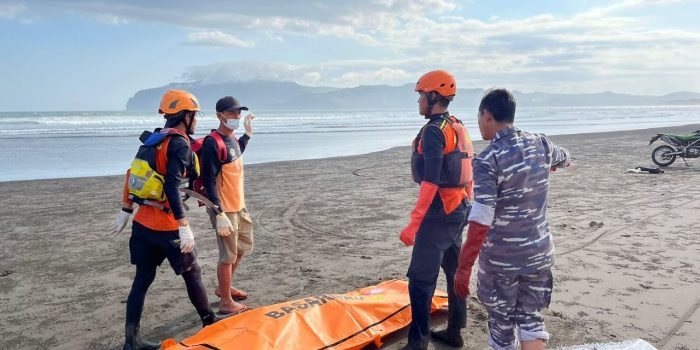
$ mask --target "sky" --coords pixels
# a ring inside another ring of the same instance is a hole
[[[0,111],[85,110],[123,110],[129,97],[141,89],[159,87],[173,82],[200,81],[204,84],[258,79],[288,81],[311,86],[355,87],[361,85],[399,85],[415,82],[423,73],[435,69],[447,69],[456,76],[459,88],[484,88],[499,86],[526,92],[583,93],[610,91],[622,93],[661,95],[677,91],[700,92],[700,0],[566,0],[514,1],[391,0],[269,1],[102,0],[98,1],[66,0],[22,1],[0,0],[0,43],[3,47],[0,68]]]

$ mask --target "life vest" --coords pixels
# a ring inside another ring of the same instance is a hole
[[[226,212],[237,212],[241,210],[245,207],[244,192],[244,171],[243,160],[237,140],[233,150],[229,150],[233,157],[234,153],[235,160],[222,165],[221,170],[216,179],[216,185],[221,202],[222,209]]]
[[[220,170],[216,178],[216,186],[220,202],[221,210],[228,212],[237,212],[245,207],[244,192],[244,176],[242,154],[238,141],[234,133],[230,136],[233,141],[232,147],[228,148],[221,134],[214,130],[204,138],[196,140],[193,146],[193,150],[199,154],[199,159],[202,160],[201,152],[204,142],[207,137],[211,137],[216,141],[216,145],[218,152],[218,159],[221,166]],[[199,178],[193,184],[193,190],[206,197],[207,196],[203,179]],[[200,202],[200,206],[205,204]]]
[[[447,117],[442,116],[442,120],[439,124],[435,124],[442,132],[445,139],[445,147],[443,153],[443,160],[439,186],[441,188],[465,188],[469,198],[472,198],[473,188],[473,178],[472,161],[474,154],[473,146],[467,128],[463,125],[461,121],[453,116]],[[413,142],[413,150],[411,160],[412,175],[415,182],[420,184],[423,180],[425,163],[423,153],[421,138],[425,128],[430,124],[422,128]]]
[[[138,150],[136,158],[145,161],[150,169],[155,171],[147,177],[143,176],[147,171],[137,176],[144,178],[152,177],[161,183],[160,187],[156,184],[154,197],[162,198],[162,200],[152,199],[146,199],[136,196],[133,192],[145,192],[137,187],[129,184],[138,182],[143,179],[132,181],[131,168],[127,172],[124,187],[123,202],[137,202],[140,206],[134,217],[134,221],[156,231],[170,231],[177,230],[179,225],[170,209],[170,205],[163,190],[167,168],[168,159],[167,154],[170,141],[174,137],[184,137],[190,146],[190,138],[182,132],[172,129],[157,129],[152,133],[146,130],[139,139],[144,143]],[[186,167],[184,176],[191,178],[196,177],[199,171],[197,161],[193,153],[190,164]],[[144,162],[136,162],[141,166],[145,166]],[[149,191],[149,196],[154,194]]]
[[[198,163],[200,170],[202,166],[202,158],[201,153],[205,140],[209,137],[215,140],[218,152],[218,159],[221,164],[228,159],[228,150],[222,136],[216,130],[212,130],[210,134],[202,138],[196,139],[192,144],[192,150],[198,157]],[[192,189],[196,192],[206,197],[207,195],[201,173],[199,175],[192,183]],[[199,206],[204,206],[203,202],[199,201]]]
[[[189,137],[175,129],[162,129],[152,133],[146,131],[141,137],[143,144],[139,149],[129,169],[128,190],[130,197],[140,201],[150,200],[161,202],[166,202],[166,197],[164,192],[165,174],[167,170],[167,151],[170,140],[170,136],[179,136],[185,138],[189,142]],[[193,153],[194,160],[192,161],[193,169],[191,166],[186,169],[186,175],[194,176],[199,173],[199,165],[196,154]]]

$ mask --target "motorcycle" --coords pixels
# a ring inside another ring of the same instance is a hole
[[[675,161],[677,157],[681,157],[687,166],[688,164],[685,158],[696,158],[700,157],[700,129],[688,135],[658,134],[650,139],[649,145],[660,139],[667,144],[656,147],[652,152],[652,161],[659,166],[669,166]]]

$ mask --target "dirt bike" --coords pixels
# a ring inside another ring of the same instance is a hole
[[[659,166],[669,166],[679,157],[683,158],[684,162],[688,165],[686,158],[696,158],[700,157],[700,129],[688,135],[658,134],[650,139],[649,145],[660,139],[667,144],[656,147],[652,152],[652,161]]]

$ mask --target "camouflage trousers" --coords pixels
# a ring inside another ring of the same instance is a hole
[[[545,341],[550,340],[540,310],[550,305],[553,282],[551,270],[548,268],[532,274],[505,274],[489,273],[479,269],[478,276],[478,298],[488,311],[489,339],[489,345],[495,350],[509,350],[517,348],[516,330],[519,330],[519,341],[530,341],[540,339]]]

